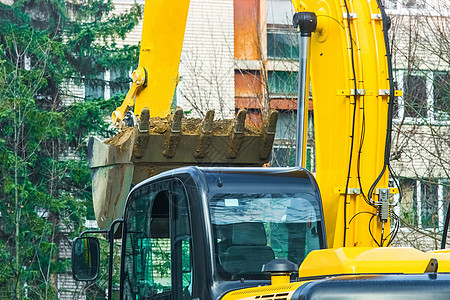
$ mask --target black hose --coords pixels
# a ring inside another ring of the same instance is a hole
[[[392,57],[390,49],[389,44],[388,30],[390,29],[391,22],[385,11],[384,6],[380,0],[376,0],[378,5],[382,16],[383,26],[383,30],[388,69],[388,77],[390,89],[389,90],[388,117],[387,115],[387,128],[385,144],[384,160],[384,164],[382,169],[380,173],[374,182],[371,186],[369,190],[368,196],[370,198],[379,181],[380,181],[386,170],[386,168],[389,164],[390,152],[391,145],[392,125],[393,108],[394,100],[394,92],[395,94],[394,84],[393,80]]]
[[[352,162],[353,150],[354,139],[355,121],[356,112],[357,92],[356,70],[355,69],[354,54],[353,41],[350,20],[350,15],[348,7],[346,0],[344,0],[345,5],[347,13],[347,18],[349,34],[350,43],[351,57],[352,69],[354,84],[354,102],[352,126],[351,139],[350,151],[349,164],[346,184],[345,188],[344,201],[344,226],[343,243],[344,248],[346,243],[347,217],[346,211],[348,192],[348,188],[350,179]]]
[[[447,210],[447,211],[444,228],[441,244],[441,249],[445,249],[447,237],[448,227],[449,229],[450,213],[450,203]]]

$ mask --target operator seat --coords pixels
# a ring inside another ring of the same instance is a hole
[[[218,255],[225,252],[232,244],[231,239],[232,241],[232,236],[233,224],[215,225],[214,223],[213,228],[214,235],[217,241],[216,246],[216,252]]]
[[[275,258],[274,253],[271,247],[267,246],[267,241],[264,226],[262,222],[244,222],[242,223],[236,223],[232,224],[232,230],[231,245],[226,250],[219,252],[219,261],[223,269],[230,274],[247,273],[261,273],[263,265],[269,262]]]

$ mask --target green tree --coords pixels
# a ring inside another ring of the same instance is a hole
[[[10,5],[0,4],[0,215],[0,297],[15,299],[56,299],[56,274],[67,270],[69,263],[58,256],[58,247],[62,240],[79,233],[88,214],[92,215],[90,175],[86,157],[86,142],[88,136],[94,134],[106,136],[113,134],[104,119],[118,104],[120,96],[107,101],[103,99],[82,99],[71,96],[68,83],[91,86],[105,86],[105,81],[97,79],[104,70],[128,70],[137,62],[138,46],[116,47],[116,40],[122,39],[138,23],[141,16],[141,6],[135,5],[122,15],[113,14],[114,5],[108,0],[83,0],[79,1],[47,0],[19,0]],[[130,82],[126,75],[115,81],[116,87]]]

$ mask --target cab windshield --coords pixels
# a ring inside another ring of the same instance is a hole
[[[216,263],[216,267],[219,274],[224,280],[255,279],[262,279],[266,276],[262,271],[263,265],[274,259],[283,258],[300,265],[309,252],[323,247],[323,239],[319,201],[312,194],[293,193],[236,193],[234,194],[215,194],[210,201],[211,220],[214,236]]]

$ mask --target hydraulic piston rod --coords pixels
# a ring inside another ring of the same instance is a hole
[[[295,14],[294,13],[293,22],[295,27],[299,29],[300,32],[299,37],[299,61],[298,84],[297,122],[296,149],[296,161],[295,159],[296,166],[305,167],[306,138],[307,132],[309,89],[309,59],[311,34],[316,29],[317,23],[317,18],[314,13],[306,12],[300,12]]]

